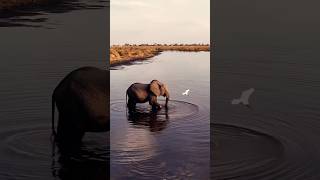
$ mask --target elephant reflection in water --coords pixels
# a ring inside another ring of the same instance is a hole
[[[164,130],[167,126],[169,122],[169,117],[168,110],[167,108],[164,110],[162,110],[166,113],[162,114],[158,114],[162,111],[154,112],[155,111],[146,112],[139,112],[139,110],[132,112],[129,111],[129,113],[127,116],[128,121],[132,124],[137,127],[148,128],[149,131],[154,132],[158,132]]]
[[[85,158],[81,157],[77,158],[77,156],[81,156],[81,154],[87,154],[79,149],[76,152],[73,148],[72,154],[73,153],[72,157],[70,154],[60,153],[58,157],[56,157],[56,156],[53,149],[52,162],[52,176],[56,178],[58,178],[62,180],[85,179],[96,180],[105,180],[109,179],[110,174],[109,167],[110,169],[109,162],[109,158],[106,158],[105,161],[101,160],[96,160],[93,158]]]

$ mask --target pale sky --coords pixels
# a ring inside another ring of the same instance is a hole
[[[111,16],[111,32],[110,36],[112,45],[116,44],[133,43],[139,44],[142,43],[210,43],[210,0],[110,0],[111,6],[110,5]]]

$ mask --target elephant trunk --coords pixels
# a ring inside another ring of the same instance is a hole
[[[166,100],[165,107],[167,107],[168,103],[169,99],[170,101],[170,96],[168,91],[167,90],[165,94]]]

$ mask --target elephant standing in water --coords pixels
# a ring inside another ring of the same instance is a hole
[[[162,83],[157,80],[152,80],[150,84],[146,84],[136,83],[133,84],[127,89],[126,94],[126,98],[128,95],[128,99],[127,106],[128,107],[130,112],[135,111],[136,105],[136,103],[143,103],[147,102],[151,105],[153,110],[157,110],[161,108],[161,105],[157,102],[157,98],[158,96],[162,96],[166,97],[166,102],[165,107],[167,107],[169,99],[170,98],[169,91],[166,85]]]
[[[92,67],[83,67],[73,71],[64,78],[55,89],[52,96],[52,131],[55,136],[55,140],[59,145],[66,146],[70,146],[80,145],[85,132],[98,132],[109,131],[110,127],[109,120],[109,74],[107,71]],[[57,132],[55,132],[54,122],[55,108],[55,104],[59,112],[59,116]]]

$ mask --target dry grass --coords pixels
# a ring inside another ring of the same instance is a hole
[[[155,47],[161,51],[186,51],[193,52],[206,51],[210,51],[210,49],[209,45],[165,45],[167,46],[163,45],[156,45],[158,46],[153,46]]]
[[[150,47],[140,47],[122,46],[112,46],[110,50],[110,59],[111,64],[116,64],[130,61],[150,58],[158,54],[159,52],[156,48]]]
[[[144,60],[155,56],[159,54],[160,52],[165,51],[186,51],[191,52],[206,51],[210,51],[210,49],[209,45],[197,45],[193,44],[189,45],[183,45],[179,44],[171,45],[158,45],[160,44],[152,45],[148,45],[144,44],[142,45],[128,45],[116,46],[112,46],[110,50],[110,64],[113,65],[130,62],[130,61],[139,60]]]

